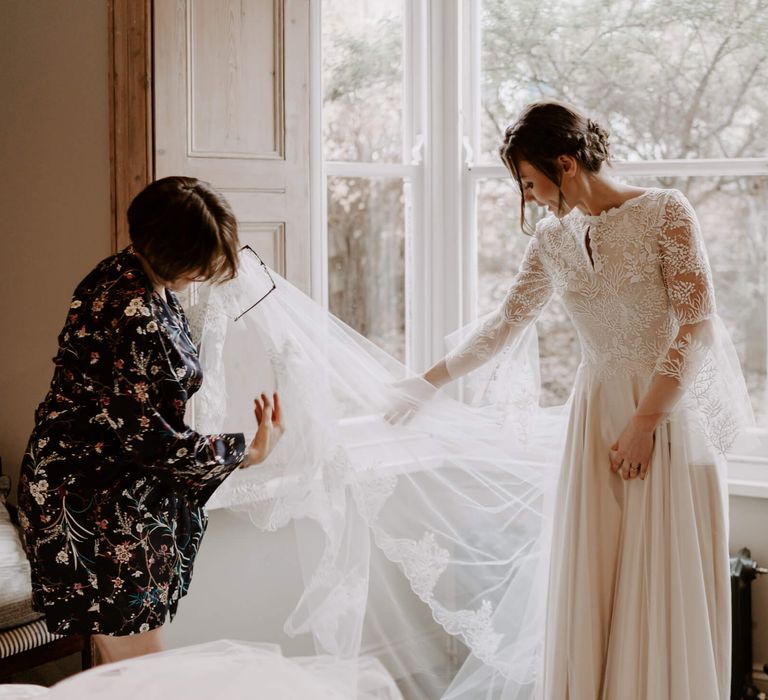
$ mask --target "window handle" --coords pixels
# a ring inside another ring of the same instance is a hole
[[[474,162],[474,152],[470,142],[469,138],[465,136],[462,140],[462,144],[464,153],[464,164],[467,170],[471,170]]]
[[[419,165],[423,162],[424,142],[424,136],[418,133],[416,141],[414,145],[411,150],[411,165]]]

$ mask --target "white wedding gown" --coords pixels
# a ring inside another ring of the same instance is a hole
[[[554,292],[559,293],[581,339],[582,361],[575,381],[555,507],[548,591],[543,693],[546,700],[723,700],[728,697],[730,678],[730,601],[727,497],[722,452],[733,437],[733,420],[721,409],[725,386],[718,386],[714,361],[725,353],[712,326],[717,323],[711,275],[695,214],[679,191],[652,189],[599,216],[586,216],[575,210],[560,221],[550,217],[539,226],[501,312],[490,319],[448,359],[450,374],[461,374],[494,351],[501,339],[536,316]],[[655,374],[673,377],[683,398],[655,432],[655,443],[648,478],[624,480],[609,469],[609,450],[631,418]]]
[[[288,633],[312,633],[319,651],[348,659],[372,648],[408,698],[487,700],[723,700],[728,696],[730,649],[727,510],[723,453],[752,415],[733,347],[716,314],[710,271],[695,214],[679,191],[653,189],[595,218],[575,212],[540,223],[501,309],[466,329],[446,360],[450,374],[465,377],[469,406],[441,394],[422,404],[410,424],[393,426],[381,419],[395,401],[419,404],[424,394],[418,380],[392,385],[406,370],[280,278],[275,293],[243,315],[268,287],[258,265],[246,255],[237,281],[209,289],[200,326],[205,382],[196,409],[196,427],[203,432],[248,431],[252,424],[251,397],[266,388],[281,392],[287,433],[268,462],[258,469],[238,470],[216,493],[208,506],[245,510],[257,526],[272,530],[291,521],[317,523],[324,536],[323,547],[305,546],[306,588],[286,626]],[[538,359],[532,323],[554,292],[561,295],[581,339],[582,359],[565,419],[538,407]],[[648,478],[625,481],[609,469],[609,448],[621,433],[656,374],[675,380],[674,406],[657,429]],[[426,606],[430,623],[459,639],[469,652],[465,662],[413,614],[413,603]],[[388,587],[393,581],[373,555],[375,549],[398,568],[411,588],[407,596]],[[588,228],[592,257],[584,242]]]

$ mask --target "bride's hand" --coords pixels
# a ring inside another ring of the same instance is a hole
[[[617,440],[610,448],[610,462],[612,471],[621,474],[625,480],[638,477],[643,481],[647,474],[654,445],[655,419],[633,416]]]
[[[432,399],[439,389],[425,379],[423,375],[416,375],[393,383],[388,387],[393,393],[390,405],[385,414],[384,419],[391,424],[407,424],[424,403]]]
[[[271,400],[268,395],[264,394],[254,400],[254,412],[257,422],[258,428],[253,440],[249,446],[247,454],[240,468],[244,468],[263,462],[269,455],[281,437],[284,431],[279,396],[275,393]]]

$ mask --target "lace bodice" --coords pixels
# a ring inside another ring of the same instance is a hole
[[[539,224],[526,252],[522,264],[500,308],[482,322],[476,332],[445,359],[450,376],[459,377],[492,357],[537,316],[555,291],[560,295],[580,337],[583,367],[598,378],[619,373],[649,375],[655,369],[667,375],[680,375],[680,346],[691,340],[690,328],[716,314],[712,281],[696,215],[686,198],[676,190],[651,189],[598,216],[587,216],[575,210],[561,220],[550,216]],[[676,338],[682,329],[688,329],[689,335]],[[590,239],[589,250],[585,242],[587,231]]]

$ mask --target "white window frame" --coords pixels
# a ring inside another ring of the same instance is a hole
[[[411,371],[420,371],[445,354],[444,338],[459,327],[474,320],[477,313],[477,267],[476,192],[480,180],[510,177],[502,164],[474,163],[474,154],[480,154],[481,0],[404,0],[404,94],[403,157],[400,163],[353,163],[322,160],[321,0],[311,0],[312,112],[312,287],[314,298],[327,307],[327,265],[326,186],[328,176],[401,178],[410,192],[406,192],[406,364]],[[616,161],[612,169],[617,176],[768,176],[768,158],[740,158],[628,162]],[[759,453],[759,448],[738,449],[729,455],[729,492],[734,495],[768,498],[768,454]],[[768,444],[768,427],[754,431]]]
[[[328,177],[373,178],[401,179],[405,192],[405,316],[405,363],[411,370],[423,364],[423,339],[420,329],[424,328],[426,303],[414,304],[414,298],[422,299],[425,290],[408,281],[422,278],[413,271],[423,268],[422,249],[412,243],[423,238],[413,233],[425,229],[426,212],[425,207],[426,166],[424,162],[427,100],[426,95],[426,5],[425,0],[401,0],[403,8],[404,42],[402,153],[398,163],[328,161],[324,159],[322,141],[323,130],[322,111],[322,0],[312,0],[310,9],[312,74],[311,79],[311,156],[313,189],[311,221],[312,293],[315,300],[328,308],[327,193]]]

